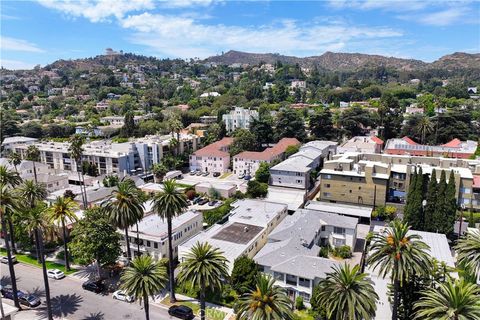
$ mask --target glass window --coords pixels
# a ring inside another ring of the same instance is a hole
[[[344,235],[345,233],[345,228],[338,227],[334,227],[334,233],[339,234],[340,234]]]
[[[286,277],[286,283],[292,285],[297,285],[297,277],[289,274],[287,274]]]
[[[275,272],[274,273],[274,278],[277,280],[284,281],[284,275],[283,273]]]
[[[309,288],[310,286],[310,280],[308,279],[303,278],[299,277],[299,286],[305,287]]]
[[[157,242],[153,242],[153,245],[155,249],[158,249],[158,243]]]

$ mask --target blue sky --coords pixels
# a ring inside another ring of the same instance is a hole
[[[232,49],[250,52],[270,52],[300,56],[319,55],[327,51],[369,53],[433,61],[444,55],[459,51],[474,53],[480,52],[480,2],[463,0],[451,1],[434,0],[411,1],[398,0],[264,1],[184,0],[157,1],[151,0],[60,0],[10,1],[1,1],[1,65],[8,68],[30,68],[37,64],[45,65],[59,59],[90,57],[100,54],[108,47],[118,50],[159,57],[202,58]]]

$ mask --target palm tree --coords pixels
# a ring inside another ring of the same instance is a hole
[[[376,234],[372,237],[372,243],[370,247],[371,254],[367,262],[374,269],[379,268],[380,275],[385,277],[389,274],[394,284],[392,318],[394,320],[398,318],[398,302],[400,286],[404,281],[408,281],[412,274],[422,275],[427,273],[431,268],[431,259],[427,251],[430,247],[422,241],[420,236],[413,234],[409,234],[410,227],[399,220],[394,220],[384,232]]]
[[[111,221],[119,228],[125,231],[125,235],[127,251],[127,257],[131,259],[130,243],[127,229],[139,222],[143,218],[144,212],[143,213],[144,207],[140,190],[135,185],[132,180],[129,179],[119,182],[117,189],[112,191],[112,198],[105,206],[106,211]]]
[[[217,290],[221,290],[223,280],[229,277],[227,261],[223,254],[218,248],[214,248],[208,243],[197,243],[191,248],[191,251],[185,256],[185,260],[180,264],[180,272],[178,276],[179,281],[185,283],[189,282],[193,285],[191,286],[200,288],[200,311],[201,319],[205,320],[205,295],[207,286],[212,291]]]
[[[3,184],[0,184],[0,210],[1,226],[2,232],[4,236],[6,249],[7,253],[8,264],[10,276],[13,292],[13,297],[14,303],[17,308],[20,308],[17,291],[16,277],[12,259],[12,254],[8,238],[12,237],[11,230],[9,235],[7,232],[6,224],[7,216],[11,216],[12,212],[18,209],[19,205],[19,199],[16,193],[14,193],[12,189],[7,186]]]
[[[340,266],[333,266],[333,273],[327,273],[326,278],[320,281],[318,294],[315,298],[319,303],[325,307],[328,319],[345,320],[353,320],[360,319],[369,320],[375,318],[376,307],[376,303],[378,296],[375,291],[371,280],[367,278],[368,275],[360,272],[360,266],[356,265],[352,268],[347,264]]]
[[[10,152],[8,156],[8,162],[12,165],[14,166],[16,172],[18,172],[17,167],[21,162],[22,161],[21,156],[19,153],[15,152]]]
[[[176,133],[176,140],[175,142],[172,138],[172,142],[174,148],[175,146],[177,150],[177,155],[180,154],[180,131],[183,129],[183,125],[181,121],[178,116],[174,114],[175,115],[172,115],[168,122],[168,127],[171,132],[173,138],[175,139],[174,137],[174,133]]]
[[[73,222],[77,220],[77,215],[76,217],[75,211],[79,209],[78,204],[69,198],[65,198],[60,196],[56,198],[56,199],[52,206],[48,209],[50,221],[53,223],[60,223],[62,228],[62,232],[64,249],[64,256],[66,272],[70,270],[69,256],[67,244],[68,241],[66,231],[65,220],[67,219]]]
[[[0,184],[10,187],[15,187],[20,184],[22,180],[18,173],[10,171],[6,166],[0,165]]]
[[[474,272],[477,278],[480,278],[480,230],[476,229],[472,229],[467,232],[465,236],[459,239],[455,249],[458,255],[457,259],[460,264]]]
[[[43,235],[50,227],[46,204],[40,202],[35,206],[26,211],[24,215],[22,216],[25,229],[31,233],[33,232],[35,237],[38,249],[40,260],[42,267],[44,282],[48,315],[48,320],[53,320],[52,315],[50,295],[49,285],[45,258],[43,248]]]
[[[425,115],[419,119],[419,120],[416,127],[416,130],[421,136],[422,141],[421,142],[423,145],[425,142],[425,136],[433,131],[433,125],[429,117]]]
[[[431,319],[454,320],[476,320],[480,319],[480,288],[477,284],[468,282],[463,279],[457,280],[448,279],[445,283],[439,283],[437,288],[429,288],[421,293],[421,298],[415,304],[416,313],[414,319]]]
[[[285,293],[283,288],[275,285],[275,279],[262,273],[257,279],[256,288],[248,293],[244,294],[237,303],[237,318],[241,320],[262,320],[266,319],[279,320],[289,320],[294,319],[292,308],[292,302]]]
[[[36,162],[39,162],[40,160],[40,152],[38,148],[34,145],[30,145],[27,149],[26,154],[26,159],[30,161],[32,161],[32,163],[34,171],[34,176],[35,182],[39,181],[37,179]]]
[[[163,178],[168,171],[168,168],[162,163],[157,163],[152,166],[152,172],[156,183],[157,183],[161,182]]]
[[[155,194],[153,197],[153,212],[157,213],[163,220],[167,220],[168,238],[169,267],[170,297],[170,302],[175,303],[176,301],[174,289],[174,284],[175,280],[174,275],[174,264],[172,240],[172,219],[183,212],[188,206],[187,200],[184,193],[180,192],[177,188],[175,180],[165,180],[163,183],[163,191]]]
[[[155,262],[149,255],[141,255],[133,259],[132,262],[123,272],[120,279],[120,288],[125,291],[128,295],[132,295],[136,299],[143,300],[146,320],[149,320],[149,301],[148,303],[149,296],[152,296],[157,293],[165,287],[168,278],[166,269],[159,260]]]
[[[87,200],[86,191],[84,183],[84,177],[82,168],[81,164],[82,160],[83,150],[84,137],[81,135],[75,134],[77,135],[72,136],[70,140],[70,145],[68,150],[70,154],[70,157],[74,159],[76,164],[76,167],[80,185],[80,192],[81,190],[83,204],[85,210],[87,207]]]

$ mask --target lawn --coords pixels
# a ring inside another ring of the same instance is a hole
[[[308,310],[295,310],[294,315],[295,313],[295,320],[313,320],[315,319],[314,316],[311,315]]]
[[[30,255],[16,253],[18,254],[15,255],[18,261],[26,264],[33,265],[33,266],[41,268],[42,266],[37,261],[35,257]],[[62,271],[67,275],[72,274],[78,271],[78,270],[71,268],[71,270],[70,271],[66,271],[64,265],[49,261],[46,261],[46,265],[47,269],[58,269]],[[4,248],[0,248],[0,252],[2,255],[6,255],[6,251]]]
[[[233,174],[231,172],[227,172],[223,174],[218,178],[220,179],[224,179],[230,176],[231,175]]]
[[[226,314],[222,311],[207,307],[206,310],[206,319],[211,320],[222,320],[225,318]],[[199,304],[189,301],[181,301],[179,300],[174,304],[179,305],[183,305],[191,308],[196,316],[200,314],[200,308]],[[166,297],[165,299],[161,301],[161,304],[168,306],[172,305],[169,300],[169,297]]]

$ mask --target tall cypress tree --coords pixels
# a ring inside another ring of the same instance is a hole
[[[413,230],[423,230],[424,224],[424,216],[422,202],[424,198],[424,189],[425,191],[424,177],[421,166],[420,168],[415,181],[414,198],[413,203],[411,209],[411,217],[409,222]]]
[[[437,199],[437,204],[434,217],[434,221],[435,223],[433,227],[432,232],[442,232],[446,217],[445,206],[445,199],[447,186],[446,179],[446,173],[442,169],[440,179],[438,186]]]
[[[425,209],[424,218],[425,216],[424,231],[434,232],[435,223],[435,213],[437,206],[438,194],[438,185],[436,177],[436,170],[432,170],[432,172],[429,183],[428,188],[426,199],[427,203]]]
[[[416,167],[414,171],[411,175],[410,178],[409,188],[408,189],[406,203],[404,207],[404,211],[403,213],[405,222],[410,223],[410,219],[412,214],[412,210],[411,209],[413,202],[416,179],[417,176]]]
[[[445,211],[445,216],[442,233],[449,235],[453,233],[454,229],[454,224],[456,219],[457,207],[457,201],[455,195],[456,193],[455,178],[453,170],[451,170],[448,182],[445,193],[445,200],[444,207],[445,205],[444,213]]]

